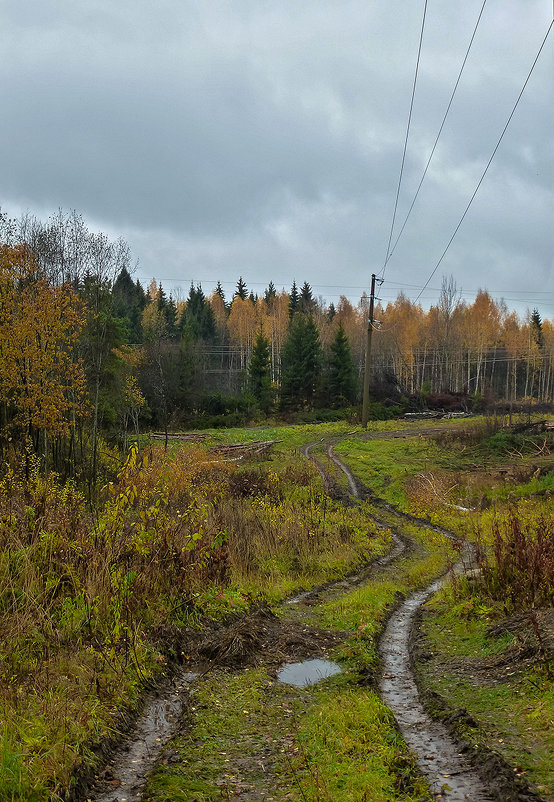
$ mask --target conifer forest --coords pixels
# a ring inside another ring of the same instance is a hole
[[[132,257],[126,244],[90,230],[79,215],[61,213],[44,223],[34,217],[2,221],[2,356],[1,369],[3,446],[8,438],[29,437],[35,451],[46,454],[56,468],[74,461],[85,435],[95,441],[101,431],[121,442],[146,427],[165,431],[184,427],[241,424],[269,414],[289,415],[316,409],[336,410],[360,404],[368,317],[368,298],[365,294],[355,303],[343,295],[336,305],[314,297],[307,281],[279,289],[272,280],[262,295],[252,294],[240,276],[233,294],[226,298],[219,282],[212,289],[192,284],[175,298],[154,277],[147,288],[132,278]],[[536,308],[521,317],[482,288],[472,302],[462,301],[454,279],[444,277],[439,302],[426,311],[400,293],[394,303],[376,304],[371,369],[371,399],[386,408],[418,411],[428,407],[447,410],[484,409],[484,405],[551,402],[554,391],[554,336],[552,320],[542,320]]]

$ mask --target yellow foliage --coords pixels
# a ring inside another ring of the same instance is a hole
[[[83,368],[75,353],[75,347],[84,322],[83,305],[69,285],[54,286],[40,275],[32,256],[24,246],[13,247],[0,246],[0,399],[10,410],[10,423],[28,430],[41,430],[53,436],[66,434],[73,422],[73,416],[83,412],[85,399],[85,378]]]

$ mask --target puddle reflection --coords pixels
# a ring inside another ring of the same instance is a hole
[[[277,673],[277,679],[281,682],[299,687],[304,687],[315,684],[320,681],[341,672],[341,669],[339,665],[330,661],[322,659],[312,659],[297,663],[287,664]]]

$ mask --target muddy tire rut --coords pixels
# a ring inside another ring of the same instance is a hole
[[[497,754],[477,753],[477,767],[467,759],[465,754],[471,751],[468,744],[454,739],[448,726],[428,714],[417,684],[413,664],[413,646],[423,605],[440,587],[446,577],[439,577],[425,588],[411,594],[390,615],[379,649],[382,660],[382,670],[379,685],[383,700],[392,711],[398,726],[407,744],[415,756],[418,767],[429,783],[434,798],[438,800],[488,802],[493,799],[497,802],[540,800],[540,796],[524,783],[514,782],[511,770]],[[459,543],[464,559],[454,568],[458,573],[468,569],[473,558],[473,547],[445,529],[398,510],[391,504],[370,494],[342,461],[334,454],[333,445],[328,443],[326,450],[328,458],[346,475],[352,494],[357,497],[365,495],[378,507],[400,519],[438,532]]]
[[[471,800],[475,802],[490,802],[493,798],[487,791],[479,776],[460,752],[460,746],[453,741],[444,725],[432,720],[424,710],[414,676],[410,654],[410,643],[413,633],[415,616],[427,599],[439,589],[441,582],[439,578],[424,589],[411,594],[390,616],[380,643],[379,651],[382,659],[382,672],[379,685],[383,700],[392,711],[399,728],[406,742],[415,756],[418,767],[429,783],[434,798],[460,802]],[[350,470],[335,454],[331,443],[326,446],[327,456],[347,478],[351,494],[356,498],[369,495]],[[426,524],[413,517],[402,514],[391,505],[381,502],[381,506],[386,506],[387,511],[421,526]],[[434,528],[453,540],[458,540],[454,535],[439,527]],[[325,472],[320,462],[313,460],[322,476]],[[305,456],[310,458],[311,445],[304,449]]]

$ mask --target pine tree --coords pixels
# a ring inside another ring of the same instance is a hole
[[[333,302],[332,304],[332,301],[328,308],[327,313],[327,317],[330,323],[333,320],[336,314],[336,309]]]
[[[330,407],[339,407],[355,401],[357,393],[358,385],[355,366],[348,338],[341,323],[331,344],[328,372],[328,394]]]
[[[223,289],[221,285],[220,281],[218,281],[214,292],[222,299],[225,304],[225,297]]]
[[[317,328],[312,317],[298,313],[293,316],[290,326],[289,335],[283,347],[281,359],[282,369],[281,392],[281,408],[286,409],[297,409],[303,406],[313,407],[320,383],[322,364],[322,351]]]
[[[238,297],[242,299],[242,300],[246,300],[248,296],[248,293],[246,284],[243,280],[242,276],[240,276],[238,281],[236,290],[233,297]]]
[[[271,408],[272,402],[272,394],[270,370],[270,348],[269,341],[263,333],[262,327],[257,333],[252,352],[252,356],[248,367],[249,381],[250,389],[257,400],[262,411],[267,414]]]

